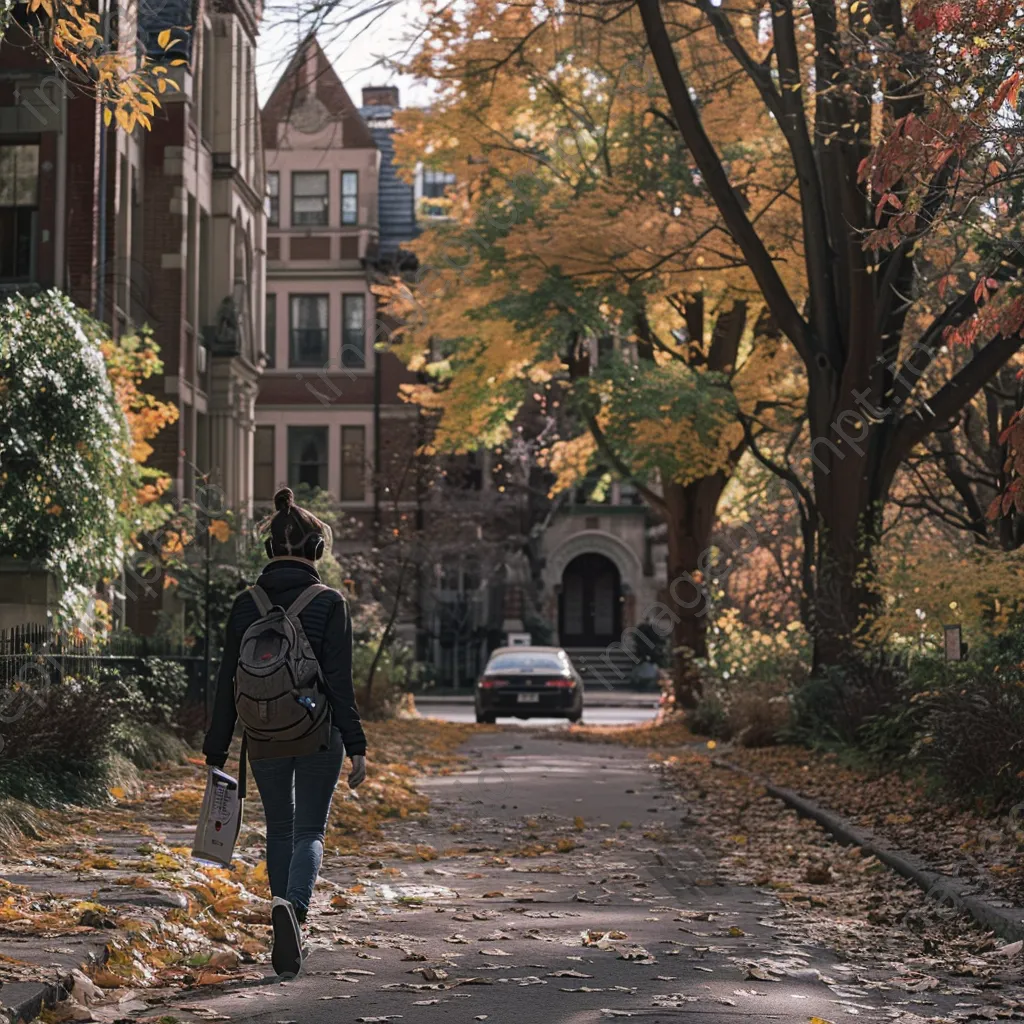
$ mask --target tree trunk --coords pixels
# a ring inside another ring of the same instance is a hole
[[[722,472],[685,484],[668,484],[664,495],[668,544],[668,590],[666,603],[672,628],[673,686],[676,706],[693,709],[702,694],[702,677],[694,659],[708,657],[707,635],[710,600],[707,575],[712,566],[711,540],[719,498],[728,480],[726,473]]]
[[[827,418],[814,416],[814,395],[811,404],[812,449],[815,501],[818,523],[813,609],[811,619],[814,669],[844,663],[862,646],[880,600],[875,577],[875,554],[881,531],[881,518],[892,477],[891,456],[893,433],[888,422],[871,423],[863,410],[840,396]]]

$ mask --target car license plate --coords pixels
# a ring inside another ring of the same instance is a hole
[[[535,693],[519,693],[517,699],[519,703],[539,703],[539,694]]]

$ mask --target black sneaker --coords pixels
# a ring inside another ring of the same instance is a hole
[[[272,966],[281,980],[291,980],[299,974],[303,961],[301,934],[293,905],[287,900],[275,896],[272,903],[271,914],[273,934]]]

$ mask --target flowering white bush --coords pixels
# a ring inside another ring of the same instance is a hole
[[[32,297],[14,296],[0,304],[0,555],[44,564],[65,584],[91,587],[120,569],[130,528],[126,513],[132,505],[136,477],[129,426],[112,389],[101,349],[102,328],[59,291],[51,290]]]

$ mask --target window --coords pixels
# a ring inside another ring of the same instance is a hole
[[[344,501],[364,501],[366,483],[365,476],[366,454],[365,428],[361,426],[342,426],[341,431],[341,470],[340,499]]]
[[[276,355],[277,298],[276,293],[266,293],[264,353],[266,358],[265,366],[272,369],[275,365]]]
[[[329,222],[328,172],[292,172],[292,226],[327,226]]]
[[[36,224],[38,205],[39,146],[35,144],[0,145],[0,279],[19,280],[31,279],[34,275]]]
[[[288,485],[294,489],[306,484],[309,488],[326,490],[327,484],[328,427],[288,427]]]
[[[290,305],[290,352],[289,361],[291,366],[324,366],[328,359],[328,297],[324,295],[292,295]]]
[[[442,198],[449,187],[455,183],[456,177],[454,173],[443,171],[424,169],[423,174],[423,189],[422,193],[424,198]]]
[[[568,674],[568,666],[565,660],[556,654],[538,653],[509,653],[496,655],[488,663],[485,669],[485,675],[497,672],[521,672],[526,673],[544,671]]]
[[[276,488],[275,483],[274,451],[275,447],[275,426],[258,425],[255,429],[254,448],[254,498],[257,503],[272,502]]]
[[[280,178],[279,171],[267,172],[266,178],[267,182],[268,208],[267,207],[268,222],[268,226],[279,226],[279,200]]]
[[[342,367],[361,368],[366,366],[365,335],[366,318],[365,313],[365,296],[360,294],[343,295],[343,306]]]
[[[343,171],[341,183],[342,198],[341,221],[342,225],[352,226],[358,224],[358,171]]]
[[[424,169],[422,179],[422,196],[424,201],[421,206],[421,211],[424,216],[431,217],[446,217],[449,212],[448,204],[441,202],[433,202],[429,200],[443,200],[448,189],[454,184],[456,179],[454,173],[443,171]]]

